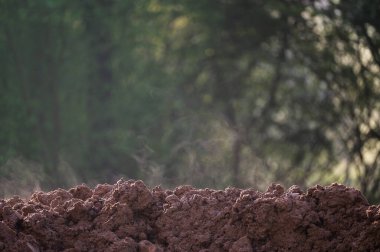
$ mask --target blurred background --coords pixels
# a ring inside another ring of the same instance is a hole
[[[177,0],[88,0],[78,1],[56,0],[0,0],[0,196],[30,193],[34,190],[48,190],[60,187],[66,188],[83,182],[92,186],[98,183],[114,183],[119,177],[141,179],[150,186],[161,184],[165,188],[187,183],[199,187],[223,188],[229,186],[252,187],[263,191],[272,181],[288,186],[295,184],[303,187],[338,182],[360,189],[371,202],[380,202],[380,0],[374,0],[213,0]]]

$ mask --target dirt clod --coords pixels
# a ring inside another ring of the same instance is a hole
[[[188,251],[227,251],[231,252],[278,251],[380,251],[380,206],[371,206],[359,191],[335,183],[327,187],[315,186],[304,192],[297,186],[292,186],[286,191],[281,185],[272,184],[265,193],[249,189],[228,188],[224,190],[198,189],[188,186],[180,186],[173,190],[165,190],[160,187],[152,189],[147,188],[142,181],[121,180],[113,185],[99,185],[92,189],[83,184],[69,190],[58,189],[51,192],[35,192],[27,201],[16,197],[0,200],[0,251],[51,251],[77,252],[82,251],[134,251],[139,252]]]

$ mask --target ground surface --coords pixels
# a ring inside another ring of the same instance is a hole
[[[82,251],[135,251],[148,252],[171,251],[341,251],[380,251],[380,206],[370,206],[358,190],[335,184],[327,187],[315,186],[304,192],[295,186],[286,190],[278,185],[271,185],[266,192],[259,192],[252,189],[245,190],[230,188],[224,190],[196,189],[189,186],[181,186],[172,191],[159,188],[149,189],[141,181],[121,180],[114,185],[103,184],[91,189],[83,185],[67,190],[60,189],[46,193],[40,192],[33,194],[29,200],[23,200],[17,197],[0,201],[0,251],[63,251],[67,252]]]

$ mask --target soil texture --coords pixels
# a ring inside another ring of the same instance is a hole
[[[91,189],[84,184],[68,190],[59,189],[49,192],[36,192],[28,200],[15,197],[0,200],[0,251],[44,252],[61,251],[70,252],[91,251],[124,252],[200,251],[204,252],[221,251],[237,252],[272,251],[380,251],[380,205],[370,205],[360,191],[337,184],[324,187],[320,186],[313,187],[304,192],[297,185],[285,190],[281,185],[273,184],[264,192],[248,189],[228,188],[224,190],[198,189],[188,186],[180,186],[171,191],[156,187],[150,190],[142,181],[126,180],[119,180],[115,185],[101,184]]]

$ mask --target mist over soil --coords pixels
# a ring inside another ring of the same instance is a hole
[[[370,206],[359,190],[335,184],[326,187],[318,186],[310,188],[304,193],[295,185],[286,190],[279,185],[272,184],[265,193],[250,189],[228,188],[224,190],[196,189],[190,186],[180,186],[171,191],[156,187],[149,190],[142,181],[119,180],[115,185],[101,184],[92,189],[82,184],[69,190],[58,189],[50,192],[35,192],[27,201],[17,197],[0,200],[0,251],[63,251],[67,252],[86,251],[134,251],[149,252],[172,251],[350,251],[380,251],[380,206]]]

